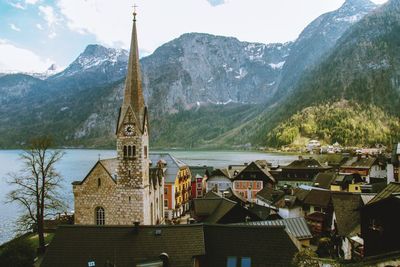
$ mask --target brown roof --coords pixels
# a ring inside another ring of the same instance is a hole
[[[400,183],[395,182],[391,182],[379,193],[366,204],[368,205],[374,203],[378,201],[389,197],[394,193],[400,193]]]
[[[252,266],[278,267],[289,266],[294,255],[298,250],[283,226],[218,225],[200,224],[192,224],[188,225],[178,225],[140,226],[136,228],[132,226],[62,226],[58,228],[55,235],[44,256],[41,267],[88,266],[88,262],[94,262],[96,266],[108,266],[113,265],[120,267],[136,266],[136,264],[159,259],[160,253],[167,253],[169,260],[169,266],[178,267],[192,266],[194,257],[200,257],[206,260],[204,266],[225,266],[227,257],[232,256],[240,257],[245,256],[251,258]]]
[[[374,165],[377,160],[377,158],[371,157],[353,157],[351,158],[340,167],[348,169],[350,168],[361,169],[369,169]]]
[[[314,181],[314,185],[321,188],[326,189],[330,189],[331,184],[335,181],[336,175],[336,173],[332,172],[324,172],[322,173],[318,173],[315,178]]]
[[[307,195],[304,201],[304,203],[309,205],[321,207],[325,208],[328,207],[331,202],[331,191],[321,190],[312,189]]]
[[[293,161],[293,162],[286,166],[282,166],[282,170],[293,169],[320,169],[324,170],[333,168],[329,166],[324,166],[317,160],[313,158],[308,158],[310,159],[301,159]]]
[[[360,213],[359,208],[363,205],[362,202],[361,195],[359,194],[343,192],[336,192],[332,194],[332,201],[335,215],[336,219],[337,230],[339,235],[344,237],[350,235],[355,228],[360,225]]]

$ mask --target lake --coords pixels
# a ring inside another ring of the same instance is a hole
[[[259,159],[263,159],[275,165],[285,165],[297,158],[297,156],[284,154],[240,151],[241,152],[231,151],[161,151],[170,153],[190,166],[201,166],[206,165],[213,166],[217,168],[235,164],[241,164]],[[73,210],[72,182],[78,180],[82,180],[98,159],[112,158],[116,156],[115,150],[100,150],[78,149],[67,149],[63,158],[55,167],[63,177],[62,189],[60,195],[69,204],[69,210]],[[6,195],[12,189],[6,182],[9,173],[17,172],[22,166],[18,156],[23,152],[20,150],[0,150],[0,244],[12,238],[14,235],[13,228],[14,230],[15,220],[21,212],[15,204],[6,204]]]

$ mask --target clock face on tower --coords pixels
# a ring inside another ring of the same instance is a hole
[[[134,133],[134,125],[132,124],[126,124],[124,128],[124,132],[126,136],[132,136]]]

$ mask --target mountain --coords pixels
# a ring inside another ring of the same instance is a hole
[[[327,104],[321,104],[314,106],[308,107],[296,113],[273,130],[267,134],[267,142],[274,146],[282,146],[289,145],[304,148],[310,139],[317,139],[326,144],[333,144],[337,142],[342,145],[349,146],[357,145],[362,146],[366,144],[372,145],[377,144],[391,144],[393,140],[400,140],[400,122],[399,118],[388,114],[378,107],[371,105],[362,105],[342,99],[341,101]]]
[[[292,94],[274,111],[266,116],[264,122],[264,132],[275,131],[286,123],[292,115],[308,107],[325,103],[332,103],[345,100],[351,101],[367,107],[371,105],[378,108],[383,112],[398,119],[400,115],[400,61],[400,0],[392,0],[364,18],[345,33],[338,41],[332,53],[322,63],[302,77]],[[374,118],[365,117],[365,124]],[[347,129],[350,125],[341,125]],[[388,117],[388,121],[392,120]]]
[[[265,44],[241,42],[235,38],[196,33],[186,34],[161,46],[151,55],[141,59],[144,91],[150,112],[151,147],[239,147],[249,143],[263,145],[269,143],[267,136],[280,122],[289,120],[291,116],[310,106],[331,101],[338,102],[335,96],[341,89],[335,87],[335,81],[353,79],[354,59],[352,53],[369,53],[358,38],[365,32],[353,32],[368,19],[382,11],[371,11],[372,15],[364,15],[375,7],[370,2],[361,0],[348,0],[340,9],[322,16],[305,29],[297,41],[285,44]],[[32,135],[49,134],[54,136],[58,144],[66,146],[114,147],[114,130],[118,108],[121,104],[128,56],[126,51],[90,45],[64,70],[44,80],[21,74],[4,75],[0,77],[0,147],[22,146]],[[387,32],[386,26],[369,22],[369,26],[361,31]],[[376,102],[366,100],[363,108],[371,104],[385,112],[389,109]],[[389,81],[397,85],[396,75],[390,78],[382,77],[381,83]],[[380,94],[386,90],[374,90],[374,100],[383,99]],[[379,69],[381,65],[374,62],[371,66]],[[370,62],[360,61],[363,68]],[[329,77],[329,73],[335,73],[335,77]],[[395,103],[394,94],[390,103]],[[357,51],[349,50],[353,45]],[[384,48],[382,54],[390,52]],[[390,48],[396,58],[396,51]],[[346,55],[339,54],[348,50]],[[360,99],[365,94],[359,93]],[[304,62],[300,59],[303,53]],[[290,86],[285,85],[286,80]]]
[[[288,94],[296,85],[299,80],[306,71],[311,69],[328,56],[338,40],[348,29],[362,19],[366,15],[375,9],[377,6],[369,0],[347,0],[339,9],[322,15],[309,24],[301,33],[298,38],[293,44],[289,55],[283,68],[275,99],[278,99]]]
[[[202,105],[236,103],[247,104],[262,103],[274,90],[283,65],[290,51],[291,43],[283,44],[265,44],[241,42],[235,38],[230,38],[206,34],[190,33],[182,36],[160,47],[150,56],[142,59],[143,79],[144,86],[149,105],[157,116],[167,113],[174,113],[180,110],[185,110]],[[160,107],[160,100],[165,103]]]

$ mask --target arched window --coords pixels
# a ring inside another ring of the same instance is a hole
[[[136,147],[134,146],[132,146],[132,156],[133,158],[136,154]]]
[[[128,146],[128,156],[129,158],[132,157],[132,147],[130,146]]]
[[[124,146],[123,151],[123,155],[125,159],[128,155],[127,146]]]
[[[96,225],[105,225],[105,213],[104,208],[101,207],[97,207],[95,211],[96,221]]]
[[[97,183],[98,181],[98,187],[102,186],[101,185],[101,179],[99,177]]]

